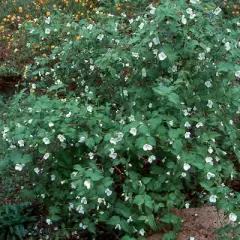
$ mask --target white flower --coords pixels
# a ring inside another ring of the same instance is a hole
[[[49,225],[53,224],[52,223],[51,219],[46,219],[46,223]]]
[[[172,120],[168,122],[170,126],[173,126],[174,122],[173,120]]]
[[[105,192],[107,196],[111,196],[112,195],[112,191],[111,190],[107,188],[105,191]]]
[[[55,175],[51,175],[51,181],[53,181],[57,178],[56,177]]]
[[[116,145],[117,143],[117,139],[116,139],[112,137],[110,139],[110,143]]]
[[[8,127],[4,127],[3,129],[3,133],[7,133],[9,130],[9,128]]]
[[[195,4],[199,3],[201,1],[199,0],[190,0],[190,3]]]
[[[125,88],[125,90],[123,90],[123,94],[126,98],[128,96],[128,92]]]
[[[240,78],[240,71],[236,71],[235,74],[236,77],[239,78]]]
[[[212,203],[216,203],[217,197],[216,195],[212,195],[211,197],[210,195],[209,201]]]
[[[50,24],[51,19],[49,18],[51,17],[47,17],[45,20],[46,25],[47,24]]]
[[[85,142],[86,138],[83,136],[81,136],[78,142],[81,143]]]
[[[115,229],[121,230],[121,228],[120,224],[117,224],[115,227]]]
[[[40,169],[38,168],[34,168],[34,172],[37,174],[41,173],[40,172]]]
[[[24,140],[19,140],[18,143],[20,147],[24,147]]]
[[[156,157],[154,155],[151,155],[150,157],[149,155],[148,162],[151,163],[156,160]]]
[[[80,228],[85,229],[88,227],[82,223],[80,223],[79,226]]]
[[[150,151],[154,148],[152,146],[148,144],[144,144],[143,149],[145,151]]]
[[[144,236],[145,232],[145,230],[144,229],[140,229],[139,232],[140,235]]]
[[[190,19],[194,19],[196,15],[195,13],[191,13],[189,17]]]
[[[206,51],[208,54],[211,50],[211,48],[209,47],[208,48],[207,46]]]
[[[136,136],[137,132],[137,129],[136,128],[132,128],[131,127],[130,132],[133,136]]]
[[[48,28],[46,29],[45,30],[45,34],[50,34],[51,30]]]
[[[212,100],[208,100],[208,102],[207,106],[210,108],[212,108],[213,104]]]
[[[184,172],[182,172],[181,176],[184,177],[186,177],[186,173]]]
[[[87,27],[88,30],[92,30],[93,26],[92,24],[89,24]]]
[[[184,109],[183,111],[182,109],[184,116],[188,116],[189,114],[188,110],[186,109]]]
[[[159,37],[155,37],[154,39],[153,37],[153,43],[156,45],[160,44],[160,42]]]
[[[213,12],[214,15],[217,15],[222,11],[221,8],[217,7]]]
[[[208,163],[212,165],[213,165],[213,158],[211,157],[206,157],[205,159],[206,163]]]
[[[132,51],[132,56],[136,58],[139,58],[139,53],[133,52]]]
[[[187,171],[192,167],[187,163],[184,163],[183,168],[186,172]]]
[[[43,159],[47,160],[49,158],[50,154],[49,153],[45,153],[43,157]]]
[[[201,60],[205,60],[205,53],[199,53],[198,59]]]
[[[211,155],[213,153],[213,149],[210,147],[209,146],[208,151]]]
[[[185,15],[182,15],[182,20],[181,21],[183,25],[184,23],[184,26],[187,22],[187,18],[186,20]]]
[[[15,166],[15,170],[19,171],[23,171],[22,170],[24,166],[24,164],[16,164]]]
[[[149,7],[151,10],[150,9],[150,14],[154,15],[155,13],[156,8],[152,6],[154,5],[150,4]]]
[[[131,122],[135,121],[135,118],[132,114],[129,118],[128,116],[129,121]]]
[[[187,8],[186,11],[186,13],[191,14],[193,13],[192,8]]]
[[[93,71],[95,67],[93,66],[95,65],[90,65],[90,70]]]
[[[67,115],[66,113],[66,117],[69,118],[71,115],[71,110]]]
[[[215,177],[215,174],[211,173],[212,172],[208,172],[207,175],[207,179],[210,180],[210,179]]]
[[[87,108],[87,111],[91,113],[93,109],[93,108],[90,104]]]
[[[230,213],[229,216],[229,220],[233,222],[235,222],[237,219],[237,215],[233,213]]]
[[[162,61],[166,59],[167,57],[164,52],[162,52],[158,54],[158,57],[160,61]]]
[[[49,124],[49,127],[53,127],[54,125],[54,123],[53,122],[49,122],[48,126]]]
[[[212,87],[212,85],[210,81],[206,81],[205,84],[206,87],[208,88]]]
[[[85,180],[84,182],[84,186],[88,189],[90,189],[91,185],[91,184],[90,180]]]
[[[225,46],[226,51],[229,51],[231,49],[230,44],[231,43],[227,42],[226,41]]]
[[[141,23],[139,26],[140,31],[144,26],[144,23]]]
[[[184,125],[184,127],[189,128],[192,126],[188,123],[190,122],[186,122]]]
[[[233,120],[229,120],[229,124],[232,125],[233,125]]]
[[[110,149],[110,152],[109,157],[113,159],[116,159],[117,157],[117,153],[114,152],[114,149]]]
[[[185,205],[185,209],[186,207],[188,209],[190,205],[190,203],[186,203]]]
[[[84,197],[81,199],[81,203],[85,204],[86,206],[87,203],[87,201],[86,197]]]
[[[173,74],[175,72],[177,72],[177,66],[175,65],[173,67],[172,65],[172,70]]]
[[[151,108],[152,108],[153,104],[151,103],[149,103],[148,107]]]
[[[62,142],[63,142],[67,139],[62,135],[60,133],[57,137],[61,143]]]
[[[93,159],[94,157],[94,155],[91,151],[88,155],[90,159]]]
[[[133,220],[131,216],[127,219],[128,224],[129,223],[133,221]]]
[[[129,23],[132,24],[134,20],[132,18],[131,20],[130,18]]]
[[[49,143],[50,145],[50,140],[46,137],[44,137],[43,140],[44,144],[48,145]]]
[[[36,89],[36,84],[34,84],[36,83],[32,84],[32,89]]]
[[[196,128],[202,127],[203,125],[204,124],[200,122],[196,124]]]
[[[104,36],[103,34],[99,34],[97,38],[98,40],[103,41],[101,40],[105,37]]]
[[[118,142],[122,141],[124,134],[122,132],[118,132],[116,133],[117,135],[117,139],[116,137],[117,142]]]
[[[77,212],[81,214],[84,214],[84,209],[82,205],[79,205],[76,209]]]
[[[190,137],[191,133],[190,132],[186,132],[185,135],[185,139],[191,138]]]
[[[144,68],[142,68],[142,76],[143,78],[147,76],[146,69]]]

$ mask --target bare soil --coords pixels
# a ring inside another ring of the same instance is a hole
[[[211,206],[204,206],[206,207],[198,208],[192,208],[180,210],[174,210],[175,214],[176,214],[184,219],[184,222],[181,230],[177,239],[178,240],[187,240],[191,237],[194,237],[195,240],[215,240],[217,239],[215,233],[214,235],[214,230],[223,226],[224,222],[224,217],[223,212],[221,212],[217,211],[215,207]],[[148,237],[148,240],[161,240],[163,235],[162,233],[158,233]]]

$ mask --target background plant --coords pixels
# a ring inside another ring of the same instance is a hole
[[[76,23],[72,15],[55,9],[49,18],[43,16],[34,23],[25,23],[19,31],[23,31],[27,40],[26,47],[32,52],[38,45],[38,54],[32,63],[25,67],[24,75],[23,90],[8,101],[8,111],[3,111],[1,129],[3,138],[2,171],[12,165],[19,177],[29,176],[30,184],[26,184],[19,194],[22,199],[32,201],[38,200],[44,207],[45,223],[50,229],[57,227],[65,236],[93,237],[109,232],[115,238],[129,239],[170,227],[164,239],[175,239],[182,220],[172,214],[172,209],[205,204],[216,204],[218,209],[223,209],[231,222],[237,222],[239,217],[239,193],[230,188],[230,181],[239,176],[238,164],[239,160],[239,85],[240,69],[238,60],[239,52],[239,19],[224,20],[222,10],[211,4],[211,9],[202,4],[196,4],[180,1],[177,5],[173,2],[166,2],[160,6],[153,4],[146,7],[136,16],[132,10],[123,14],[115,10],[111,13],[98,14],[92,19],[83,19]],[[223,235],[232,229],[230,224],[218,232]],[[239,224],[235,224],[235,235],[239,230]],[[199,200],[195,203],[189,193]]]

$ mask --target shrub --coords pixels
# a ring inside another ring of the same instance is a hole
[[[164,239],[174,239],[182,221],[172,213],[172,209],[195,204],[189,196],[189,192],[198,199],[197,204],[216,204],[218,209],[223,209],[233,223],[240,217],[240,195],[228,186],[229,181],[239,175],[230,156],[239,157],[239,89],[240,68],[238,60],[239,52],[239,24],[236,19],[226,20],[222,18],[221,9],[206,10],[204,5],[180,1],[177,5],[173,2],[166,2],[159,6],[151,4],[137,16],[123,14],[97,14],[94,19],[85,19],[74,23],[72,16],[56,11],[50,18],[40,20],[38,24],[27,24],[22,27],[29,32],[27,44],[29,48],[39,45],[42,56],[35,58],[35,63],[25,68],[25,88],[10,101],[10,108],[3,113],[1,130],[6,147],[1,156],[7,167],[10,162],[20,176],[28,175],[34,185],[25,187],[20,194],[23,199],[38,199],[46,208],[46,225],[62,227],[64,234],[69,236],[68,227],[79,237],[89,236],[93,237],[109,231],[116,238],[131,239],[131,237],[144,236],[146,232],[162,230],[167,224],[172,227]],[[226,228],[220,234],[224,234],[230,229]]]

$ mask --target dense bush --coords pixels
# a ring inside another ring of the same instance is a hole
[[[223,20],[221,8],[207,9],[196,0],[191,0],[189,4],[182,0],[177,5],[172,2],[165,2],[159,6],[151,4],[137,16],[117,13],[98,14],[92,19],[85,19],[75,22],[72,15],[55,10],[50,17],[43,17],[34,23],[22,25],[20,31],[28,31],[26,48],[35,49],[37,44],[41,56],[34,59],[34,64],[26,66],[24,77],[24,89],[18,94],[8,101],[8,110],[2,113],[1,128],[3,138],[1,146],[1,172],[11,164],[19,177],[28,176],[30,183],[23,186],[20,195],[21,199],[39,201],[45,208],[45,224],[56,227],[68,237],[72,233],[81,238],[98,236],[101,232],[110,233],[116,238],[129,239],[133,237],[144,236],[147,232],[162,230],[170,225],[170,231],[165,235],[165,239],[175,239],[181,220],[172,213],[172,208],[180,208],[202,204],[215,204],[218,209],[223,209],[231,222],[236,222],[240,216],[240,195],[227,186],[229,181],[239,176],[231,157],[239,158],[239,80],[240,76],[239,55],[239,23],[237,19]],[[230,230],[228,224],[221,234]],[[239,232],[239,224],[235,224],[235,230]]]

